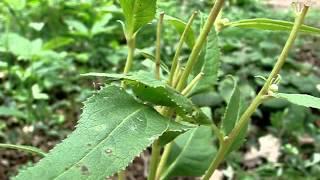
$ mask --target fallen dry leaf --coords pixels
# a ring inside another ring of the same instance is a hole
[[[280,150],[281,146],[280,141],[279,139],[270,134],[259,138],[259,150],[255,147],[250,147],[249,151],[245,153],[244,158],[244,165],[249,168],[253,168],[262,163],[262,162],[261,158],[265,158],[268,162],[275,163],[277,163],[279,158],[281,154]]]
[[[259,138],[260,149],[259,150],[260,156],[264,157],[265,158],[270,162],[274,163],[278,162],[278,158],[279,158],[281,154],[280,150],[281,146],[280,141],[279,139],[270,134]]]

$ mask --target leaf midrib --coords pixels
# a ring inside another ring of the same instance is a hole
[[[142,107],[138,109],[130,114],[125,118],[124,118],[122,122],[108,134],[107,135],[106,137],[101,140],[101,142],[99,142],[96,146],[83,156],[80,160],[76,162],[71,166],[64,171],[59,175],[54,178],[54,179],[58,179],[58,178],[66,173],[71,169],[77,165],[79,163],[85,158],[88,156],[94,151],[104,142],[111,136],[109,135],[112,135],[114,131],[115,131],[124,123],[133,116],[138,113],[144,109],[148,108],[146,107]]]

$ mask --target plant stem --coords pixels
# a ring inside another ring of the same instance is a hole
[[[160,71],[161,55],[161,34],[163,26],[163,23],[164,13],[161,13],[159,17],[159,19],[157,29],[156,47],[156,66],[155,71],[156,79],[160,80]]]
[[[122,171],[118,173],[118,180],[126,180],[126,178],[125,171]]]
[[[231,146],[234,142],[242,129],[249,123],[250,118],[255,111],[258,107],[264,100],[266,95],[268,95],[268,90],[273,80],[277,77],[287,58],[290,50],[293,46],[298,34],[299,29],[303,23],[306,15],[308,11],[308,6],[304,6],[302,12],[296,17],[294,25],[287,41],[272,71],[263,87],[248,108],[241,117],[239,121],[235,127],[231,132],[224,140],[220,147],[215,159],[214,159],[205,175],[202,179],[205,180],[209,180],[212,175],[217,168],[224,159]]]
[[[186,39],[188,34],[191,29],[191,27],[196,15],[199,13],[195,11],[189,19],[189,20],[179,41],[177,49],[172,62],[172,66],[169,75],[169,79],[168,84],[172,86],[173,85],[174,77],[176,70],[177,70],[179,58],[181,53],[184,42]]]
[[[224,2],[224,0],[216,0],[214,5],[205,24],[203,29],[200,34],[195,44],[188,60],[187,63],[185,70],[183,73],[178,85],[177,88],[178,91],[182,91],[184,88],[186,84],[186,82],[194,66],[198,59],[198,57],[202,49],[202,48],[206,41],[208,35],[211,30],[216,19],[219,13],[223,6]]]
[[[132,66],[133,58],[134,58],[135,46],[135,37],[129,37],[127,40],[128,50],[128,54],[125,67],[124,70],[124,72],[122,73],[127,74],[129,72]]]
[[[156,175],[156,180],[159,180],[163,171],[164,168],[167,162],[169,156],[172,149],[173,143],[171,142],[165,146],[164,151],[161,158],[158,168]]]
[[[158,168],[158,163],[160,158],[160,154],[161,148],[158,142],[158,140],[154,142],[152,146],[152,153],[151,157],[150,166],[149,166],[150,168],[148,176],[148,180],[155,180],[156,176],[157,166]]]
[[[201,79],[203,77],[204,73],[202,72],[200,72],[186,87],[181,93],[182,95],[186,96],[191,92]]]

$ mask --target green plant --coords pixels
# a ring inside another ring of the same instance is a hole
[[[209,179],[212,174],[229,153],[240,147],[245,138],[250,118],[259,105],[272,98],[282,98],[299,105],[320,109],[319,104],[319,99],[308,95],[278,93],[278,85],[281,79],[279,73],[297,36],[299,30],[303,29],[302,25],[309,6],[303,5],[302,11],[298,13],[294,24],[283,22],[264,20],[261,27],[261,19],[249,20],[250,27],[270,29],[292,30],[287,42],[269,77],[265,81],[263,88],[247,109],[235,79],[231,78],[233,82],[233,89],[228,98],[228,105],[219,128],[203,110],[193,104],[188,98],[213,86],[217,80],[220,58],[217,34],[213,27],[223,6],[224,0],[217,0],[201,30],[200,34],[193,47],[185,68],[178,59],[182,45],[191,31],[191,25],[196,13],[191,18],[185,26],[167,81],[163,82],[160,66],[160,45],[162,25],[164,19],[161,13],[158,25],[155,62],[155,73],[145,72],[129,72],[133,63],[137,34],[141,28],[154,19],[156,12],[156,1],[137,0],[133,1],[122,0],[120,3],[124,12],[125,20],[123,26],[128,46],[128,54],[126,66],[123,74],[89,73],[84,76],[106,77],[115,84],[105,86],[85,102],[83,113],[76,130],[62,143],[58,145],[35,166],[21,172],[15,179],[102,179],[110,176],[124,169],[137,155],[152,143],[152,154],[148,179],[165,179],[175,175],[199,176],[205,174],[203,179]],[[217,152],[212,144],[214,138],[218,138],[219,148]],[[241,23],[243,22],[233,23],[233,26],[249,27]],[[160,162],[160,149],[165,146]],[[120,87],[118,81],[123,81]],[[208,153],[203,153],[204,148]],[[188,162],[193,162],[185,167]],[[312,32],[318,33],[318,29]]]

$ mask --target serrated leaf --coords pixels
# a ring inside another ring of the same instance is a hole
[[[122,79],[126,80],[127,85],[131,87],[136,97],[144,101],[152,103],[158,105],[170,107],[175,109],[178,114],[183,117],[185,121],[192,121],[202,124],[211,125],[212,122],[204,115],[202,111],[197,108],[188,98],[182,95],[178,92],[169,86],[164,82],[158,80],[154,78],[154,74],[149,72],[141,71],[134,73],[130,73],[127,75],[112,74],[104,73],[90,73],[82,75],[84,76],[92,76],[105,77],[117,79]]]
[[[238,86],[236,81],[233,78],[234,83],[234,87],[229,101],[225,111],[224,116],[222,120],[222,128],[225,134],[226,135],[227,135],[231,132],[235,125],[239,117],[240,107],[240,90]]]
[[[258,18],[254,19],[249,19],[232,22],[225,24],[225,26],[230,27],[249,28],[259,29],[266,30],[287,31],[291,31],[294,24],[294,23],[286,21],[272,19],[262,18]],[[302,25],[300,29],[298,29],[302,32],[312,34],[320,34],[320,29],[318,28],[313,27],[305,25]]]
[[[20,180],[30,179],[34,180],[59,179],[75,179],[79,180],[84,179],[89,180],[104,179],[123,169],[140,153],[167,130],[181,129],[181,125],[162,116],[152,108],[143,104],[139,103],[122,89],[116,86],[106,86],[85,102],[84,109],[76,129],[70,136],[48,153],[46,157],[39,162],[35,166],[21,172],[15,179]]]
[[[204,74],[193,91],[192,95],[193,94],[196,94],[213,88],[217,81],[218,77],[218,72],[220,65],[220,49],[218,43],[218,36],[216,32],[213,28],[208,36],[208,40],[207,40],[205,53],[204,60],[202,67],[202,70],[201,70]]]
[[[174,26],[177,31],[180,35],[182,35],[187,25],[187,23],[177,18],[167,15],[165,15],[165,20],[173,26]],[[188,48],[193,48],[193,47],[195,43],[195,34],[192,28],[191,28],[186,36],[185,43],[190,47]]]
[[[284,99],[294,104],[307,107],[313,108],[320,109],[320,98],[311,96],[310,95],[302,94],[292,94],[278,93],[274,96],[278,98]]]
[[[160,179],[169,179],[174,176],[199,176],[203,175],[208,168],[211,162],[215,155],[216,149],[213,143],[214,141],[214,137],[212,133],[212,128],[204,126],[200,126],[193,129],[179,136],[173,143],[171,154],[169,156],[167,164]]]
[[[131,33],[133,34],[137,32],[140,28],[153,20],[155,16],[156,12],[156,4],[157,0],[120,0],[120,4],[124,14],[125,20],[126,33]]]

